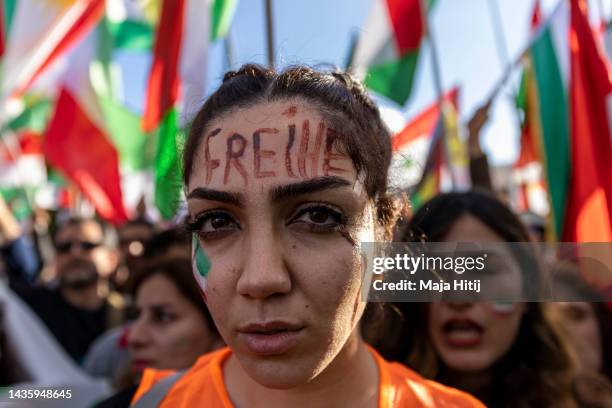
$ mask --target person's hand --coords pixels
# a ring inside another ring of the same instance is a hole
[[[5,243],[11,242],[18,238],[21,234],[21,228],[18,222],[14,216],[11,210],[2,196],[0,194],[0,242]]]
[[[489,118],[489,111],[492,101],[490,100],[484,105],[477,109],[473,116],[470,119],[467,126],[469,134],[468,141],[468,145],[470,157],[479,156],[483,154],[480,144],[479,136],[482,128]]]

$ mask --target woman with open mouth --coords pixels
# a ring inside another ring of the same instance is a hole
[[[387,192],[387,178],[391,157],[390,135],[376,107],[356,80],[344,73],[323,73],[298,65],[280,73],[255,65],[245,65],[240,70],[227,73],[220,88],[208,98],[194,119],[185,145],[183,174],[193,241],[194,273],[215,323],[229,348],[203,356],[187,373],[175,375],[146,370],[132,406],[281,407],[399,407],[428,406],[481,407],[478,401],[467,394],[426,380],[402,365],[389,363],[360,339],[359,323],[366,306],[360,294],[365,264],[360,253],[361,243],[388,239],[400,207]]]
[[[535,301],[542,285],[538,260],[535,249],[530,249],[528,233],[515,214],[492,195],[477,191],[442,193],[425,204],[414,214],[401,240],[412,241],[477,243],[501,249],[510,248],[500,264],[493,268],[497,285],[488,286],[487,290],[495,290],[502,285],[505,290],[516,289],[522,292],[517,302],[497,301],[489,296],[487,301],[463,298],[429,303],[396,303],[404,318],[402,328],[376,345],[386,358],[402,362],[416,369],[421,375],[473,394],[490,407],[606,407],[612,404],[612,388],[602,379],[578,371],[569,343],[563,338],[558,323],[553,317],[549,304]]]

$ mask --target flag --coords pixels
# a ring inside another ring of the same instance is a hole
[[[519,104],[524,106],[525,113],[522,150],[523,161],[528,163],[530,155],[538,158],[542,165],[542,170],[550,199],[550,229],[554,237],[560,237],[563,226],[570,173],[569,132],[569,109],[567,92],[569,84],[569,50],[568,46],[569,18],[567,3],[563,1],[542,27],[536,31],[532,44],[525,56],[523,85]],[[531,21],[536,21],[537,8]]]
[[[2,103],[9,98],[19,96],[36,81],[38,77],[57,61],[59,57],[77,44],[100,20],[104,12],[104,0],[78,0],[74,1],[56,0],[19,0],[14,11],[9,41],[6,46],[3,61]]]
[[[106,0],[106,16],[104,24],[110,35],[110,41],[113,48],[134,51],[147,51],[152,49],[154,41],[154,33],[159,17],[159,6],[162,0]]]
[[[442,120],[438,120],[434,131],[425,163],[420,180],[412,190],[410,195],[410,199],[413,211],[417,211],[421,206],[432,198],[440,191],[441,177],[441,170],[444,158],[443,147],[444,124]]]
[[[120,223],[128,218],[123,203],[119,172],[119,154],[111,142],[97,95],[90,80],[90,66],[96,55],[97,37],[95,32],[91,32],[67,55],[63,56],[65,69],[61,74],[61,79],[58,84],[59,89],[54,113],[44,136],[43,150],[49,162],[77,185],[87,199],[91,202],[102,217],[114,223]]]
[[[600,52],[593,32],[590,27],[582,0],[569,0],[561,3],[544,24],[536,31],[531,45],[524,61],[524,74],[521,96],[519,100],[525,111],[525,119],[522,160],[526,162],[530,155],[535,156],[542,165],[544,177],[550,201],[550,221],[552,238],[571,242],[612,241],[611,217],[612,193],[612,161],[610,129],[608,121],[607,100],[611,90],[606,59]]]
[[[205,73],[207,65],[207,51],[210,40],[226,33],[236,5],[236,1],[206,0],[164,0],[156,36],[153,61],[148,83],[146,102],[142,123],[143,129],[149,131],[159,128],[159,139],[155,165],[156,177],[156,204],[164,218],[170,218],[176,213],[180,199],[181,183],[180,166],[176,150],[181,141],[177,139],[178,129],[183,127],[200,106],[204,99],[205,89]],[[183,120],[179,121],[181,115]]]
[[[368,88],[402,105],[406,102],[411,93],[421,44],[426,32],[426,6],[422,0],[374,0],[354,54],[354,72],[364,83]],[[434,1],[428,1],[430,9]]]
[[[428,156],[432,138],[440,117],[439,102],[434,102],[413,118],[401,131],[394,135],[391,141],[392,143],[393,157],[391,168],[391,176],[398,187],[403,188],[413,187],[421,179],[423,172],[421,164],[425,162]],[[458,88],[454,88],[444,95],[444,100],[450,102],[457,100]]]
[[[563,240],[575,242],[612,242],[612,142],[608,108],[612,90],[606,58],[601,52],[589,23],[586,3],[582,0],[571,0],[571,26],[569,36],[570,68],[570,87],[569,91],[571,140],[570,145],[572,167],[563,233]]]
[[[435,102],[421,112],[398,133],[392,139],[392,147],[394,154],[394,163],[392,167],[394,171],[398,167],[396,163],[400,163],[408,158],[410,167],[402,177],[413,178],[409,171],[418,170],[417,179],[409,189],[412,206],[415,210],[440,191],[442,175],[441,171],[444,164],[448,165],[444,148],[445,123],[440,113],[440,102]],[[426,141],[428,145],[424,159],[423,167],[418,167],[412,157],[411,148],[422,141]],[[449,112],[449,106],[458,107],[458,90],[456,86],[444,95],[443,104],[445,112]]]
[[[399,132],[392,139],[392,145],[393,151],[397,151],[423,137],[431,137],[440,117],[439,103],[436,101],[420,113]],[[450,102],[454,105],[457,105],[458,95],[458,88],[455,87],[444,95],[444,100]]]

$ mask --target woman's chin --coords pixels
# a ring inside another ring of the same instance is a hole
[[[289,389],[309,382],[315,375],[315,368],[316,364],[310,364],[302,359],[293,358],[282,356],[249,357],[241,358],[239,355],[238,359],[245,372],[255,381],[266,388],[277,389]]]

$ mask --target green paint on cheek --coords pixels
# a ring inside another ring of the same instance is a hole
[[[203,278],[206,278],[210,269],[211,265],[209,258],[205,255],[200,245],[198,237],[194,233],[192,242],[193,254],[193,261],[194,267],[199,275]]]

